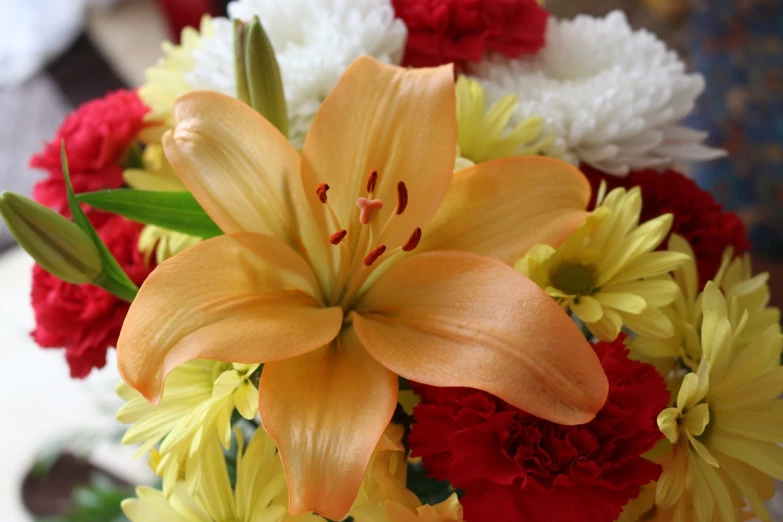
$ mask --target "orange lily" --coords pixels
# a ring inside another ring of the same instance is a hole
[[[197,245],[161,264],[145,282],[129,312],[118,343],[119,370],[127,383],[153,402],[160,398],[164,376],[179,364],[196,359],[265,364],[258,389],[261,420],[279,447],[290,490],[290,513],[313,512],[340,520],[352,506],[369,460],[396,407],[399,376],[437,386],[463,386],[482,389],[545,419],[568,424],[588,422],[604,402],[608,384],[595,354],[568,316],[534,283],[508,266],[536,243],[557,244],[583,221],[590,188],[582,175],[572,166],[547,158],[521,157],[490,161],[453,174],[457,131],[452,67],[408,71],[363,57],[348,69],[316,115],[301,155],[270,123],[241,102],[217,93],[197,92],[180,97],[174,108],[175,129],[163,137],[166,154],[177,173],[225,234]]]

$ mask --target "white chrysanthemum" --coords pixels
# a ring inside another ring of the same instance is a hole
[[[704,89],[704,78],[698,74],[687,74],[679,56],[648,31],[632,31],[623,12],[615,11],[603,18],[579,16],[572,20],[557,20],[550,17],[545,46],[535,57],[513,60],[495,56],[476,66],[474,72],[479,77],[493,102],[510,93],[516,94],[519,101],[514,121],[519,122],[531,116],[543,116],[546,123],[546,131],[554,136],[564,158],[574,163],[583,162],[615,175],[624,175],[631,169],[654,167],[678,161],[701,161],[723,156],[724,152],[701,144],[708,134],[684,127],[679,122],[692,111],[696,99]]]
[[[362,55],[370,55],[388,63],[400,63],[406,37],[406,26],[396,18],[390,0],[239,0],[229,4],[228,11],[232,19],[248,20],[258,15],[276,52],[283,80],[290,122],[290,139],[297,146],[301,147],[315,112],[349,64]],[[195,65],[186,76],[188,83],[198,89],[209,89],[235,95],[232,21],[223,18],[213,19],[214,33],[210,36],[204,37],[193,55]]]

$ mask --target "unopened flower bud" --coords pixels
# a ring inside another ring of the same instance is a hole
[[[88,235],[75,224],[59,214],[40,204],[26,197],[8,192],[3,192],[0,196],[0,212],[10,231],[21,247],[25,249],[38,264],[53,275],[64,281],[75,284],[92,283],[102,271],[102,262],[97,248]]]
[[[235,21],[234,41],[235,47],[235,68],[237,88],[237,97],[255,109],[287,137],[288,133],[288,116],[281,75],[274,50],[258,18],[254,17],[250,23]]]

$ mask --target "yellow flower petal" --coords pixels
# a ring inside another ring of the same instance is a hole
[[[638,257],[623,267],[612,279],[612,283],[621,283],[641,279],[660,276],[673,270],[689,259],[686,255],[678,252],[651,252]]]
[[[601,288],[601,292],[613,293],[617,292],[642,296],[648,305],[654,307],[662,307],[671,304],[676,297],[679,291],[679,287],[672,279],[668,277],[664,279],[650,279],[607,285]]]
[[[626,293],[614,293],[603,291],[595,293],[595,298],[602,306],[610,307],[622,312],[636,315],[642,313],[648,307],[645,299],[637,295]]]
[[[590,332],[594,334],[598,338],[603,341],[612,341],[616,339],[622,329],[623,321],[620,315],[615,310],[604,308],[603,311],[603,315],[599,321],[588,323],[586,325]]]
[[[254,418],[258,412],[257,407],[258,395],[258,391],[252,383],[248,382],[243,382],[238,388],[235,393],[236,409],[244,418],[249,420]]]
[[[699,461],[703,461],[711,466],[716,467],[719,465],[717,461],[710,451],[705,445],[690,434],[688,434],[688,439],[691,445],[694,449],[696,454],[700,457]]]
[[[756,516],[763,522],[772,522],[764,502],[773,496],[771,494],[765,497],[764,488],[760,487],[759,481],[754,479],[758,478],[761,474],[744,464],[723,454],[718,454],[718,459],[720,463],[720,467],[729,475],[739,488]],[[771,478],[765,476],[767,482],[772,485],[772,494],[774,491],[774,484]]]
[[[658,415],[657,422],[660,430],[673,445],[679,441],[679,430],[680,410],[677,408],[667,408]]]
[[[454,173],[451,184],[444,200],[433,220],[425,230],[420,246],[421,250],[450,249],[466,251],[493,257],[510,264],[524,255],[536,244],[558,245],[583,222],[587,214],[585,210],[590,194],[590,188],[585,178],[575,167],[555,159],[531,156],[501,159],[479,164],[471,168]]]
[[[658,308],[647,307],[639,313],[634,314],[622,312],[620,313],[623,323],[635,333],[656,339],[666,339],[672,337],[674,330],[672,323],[669,317]]]
[[[657,483],[656,490],[656,504],[663,508],[669,508],[675,505],[685,491],[686,483],[686,479],[688,472],[688,451],[679,444],[673,448],[673,457],[664,469]]]
[[[783,367],[778,366],[762,376],[744,385],[733,389],[731,394],[725,394],[721,396],[721,400],[715,404],[716,411],[720,411],[741,410],[747,408],[773,400],[783,393]]]
[[[438,386],[467,386],[487,391],[530,413],[559,423],[572,424],[589,421],[602,406],[607,392],[607,381],[597,358],[577,327],[549,297],[529,280],[501,262],[463,252],[439,251],[414,256],[393,267],[374,284],[358,305],[352,319],[359,339],[374,358],[399,375],[416,381]]]
[[[709,409],[708,403],[701,403],[689,409],[683,417],[683,425],[690,435],[696,437],[701,436],[710,420]]]
[[[368,355],[349,327],[334,343],[309,354],[265,365],[260,382],[259,409],[263,425],[277,443],[284,466],[290,493],[289,510],[294,515],[315,510],[321,515],[334,520],[341,520],[349,510],[355,498],[368,462],[396,407],[398,383],[395,375],[381,366]],[[339,469],[339,480],[334,476]]]
[[[601,320],[604,314],[604,310],[599,300],[589,296],[583,296],[573,301],[571,305],[571,309],[584,323],[595,323]]]
[[[773,443],[766,443],[732,435],[717,427],[711,432],[710,443],[715,449],[751,466],[779,480],[783,480],[783,448]]]
[[[259,363],[293,356],[313,350],[327,343],[336,336],[341,326],[342,310],[336,307],[322,308],[313,272],[302,258],[277,239],[252,233],[218,237],[194,246],[162,264],[149,276],[132,305],[124,324],[117,347],[119,369],[124,380],[150,400],[159,398],[164,375],[180,364],[193,359],[209,359],[241,363]]]
[[[716,468],[706,462],[699,459],[692,459],[691,462],[694,466],[694,473],[701,475],[703,483],[712,491],[712,497],[717,505],[720,520],[729,521],[737,520],[738,511],[735,507],[732,501],[732,497],[725,483],[718,475]],[[696,518],[699,520],[713,520],[712,515],[707,518]],[[707,512],[711,512],[712,508],[711,509]]]

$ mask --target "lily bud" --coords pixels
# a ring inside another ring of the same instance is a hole
[[[281,75],[274,50],[257,15],[251,22],[246,23],[236,20],[234,27],[235,69],[237,88],[237,98],[251,106],[277,128],[284,136],[288,137],[288,117]]]
[[[98,250],[88,235],[75,224],[59,214],[40,204],[26,197],[8,192],[3,192],[0,196],[0,212],[10,231],[21,247],[25,249],[38,264],[53,275],[64,281],[75,284],[92,283],[102,273],[102,262]]]

